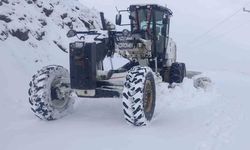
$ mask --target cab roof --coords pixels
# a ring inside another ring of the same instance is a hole
[[[160,6],[162,5],[154,4],[138,4],[136,5],[130,5],[129,10],[132,11],[133,11],[137,9],[142,9],[153,8],[153,9],[162,11],[168,14],[169,15],[173,15],[173,12],[169,9],[166,7]]]

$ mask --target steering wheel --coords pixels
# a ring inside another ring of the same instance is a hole
[[[141,30],[147,30],[147,26],[149,25],[145,24],[147,25],[143,25],[141,28]]]
[[[146,28],[148,27],[147,23],[145,26],[144,24],[141,28],[141,30],[146,32],[147,34],[148,32],[148,36],[151,37],[152,37],[152,33],[151,29]]]

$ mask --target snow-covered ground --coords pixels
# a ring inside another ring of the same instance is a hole
[[[58,149],[65,150],[89,149],[98,150],[159,149],[184,150],[248,150],[250,146],[249,140],[250,136],[250,108],[249,94],[250,84],[250,71],[246,68],[250,63],[250,50],[238,49],[238,53],[237,57],[232,53],[228,53],[228,49],[220,49],[220,54],[224,54],[222,58],[218,56],[215,50],[205,50],[201,52],[194,49],[187,52],[182,51],[185,55],[181,54],[182,60],[188,62],[188,68],[197,69],[204,71],[204,75],[212,78],[213,84],[205,90],[203,89],[195,89],[193,86],[193,81],[189,79],[185,79],[184,83],[174,89],[168,89],[166,84],[162,83],[158,85],[157,103],[155,116],[151,124],[148,126],[140,128],[128,126],[125,121],[123,116],[121,99],[80,99],[76,101],[75,108],[71,114],[59,120],[47,122],[40,120],[33,115],[29,107],[28,98],[28,84],[31,77],[41,66],[51,64],[60,64],[68,67],[68,55],[60,50],[50,40],[58,36],[46,37],[45,40],[39,41],[32,37],[28,41],[24,42],[10,35],[6,41],[0,41],[0,109],[0,150],[7,150],[19,149],[30,150]],[[56,26],[52,24],[54,33],[60,35],[63,40],[66,30],[56,30]],[[120,59],[116,58],[116,64],[120,66]],[[31,43],[35,43],[39,47],[33,48]],[[0,7],[0,14],[2,11],[3,3]],[[2,23],[0,20],[0,28]],[[209,62],[209,58],[213,60]]]

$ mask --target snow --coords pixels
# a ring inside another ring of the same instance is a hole
[[[52,22],[46,32],[51,32],[50,36],[41,41],[37,41],[34,37],[30,36],[29,40],[24,42],[10,35],[6,41],[0,41],[0,96],[0,117],[1,121],[0,126],[0,150],[7,150],[20,149],[31,150],[58,149],[63,150],[76,149],[111,150],[144,149],[169,149],[176,150],[180,149],[195,150],[247,150],[250,148],[249,139],[250,132],[249,128],[250,124],[249,109],[250,103],[249,99],[250,95],[249,91],[250,87],[250,73],[246,66],[250,63],[250,50],[238,49],[237,57],[226,49],[220,48],[220,55],[217,56],[216,50],[212,50],[198,51],[194,49],[187,52],[183,52],[185,56],[181,55],[182,60],[188,63],[187,68],[196,69],[199,71],[204,71],[203,75],[209,77],[214,83],[206,89],[197,89],[193,87],[193,80],[185,78],[184,83],[173,89],[168,89],[168,84],[162,83],[157,86],[157,100],[155,116],[150,125],[145,127],[140,128],[129,126],[126,123],[123,116],[121,99],[92,99],[86,98],[77,100],[73,112],[64,118],[54,121],[41,121],[32,114],[28,101],[28,84],[33,74],[44,65],[59,64],[68,67],[68,54],[63,52],[51,41],[59,35],[66,46],[69,41],[65,38],[66,30],[59,30],[56,25]],[[115,68],[126,61],[115,55],[114,62]],[[65,0],[64,3],[69,5],[72,3]],[[38,46],[36,48],[32,47],[33,43]],[[77,4],[77,0],[71,2]],[[0,27],[3,25],[0,20]],[[214,61],[209,61],[212,57]],[[106,60],[107,65],[110,60]],[[225,53],[224,57],[220,56]],[[81,8],[85,9],[84,5]]]
[[[129,126],[125,123],[121,109],[121,101],[118,99],[81,99],[76,103],[74,112],[62,119],[56,121],[48,122],[41,121],[33,116],[29,110],[29,106],[27,102],[27,95],[23,95],[26,90],[19,90],[16,95],[22,95],[22,97],[18,98],[12,98],[6,96],[5,102],[1,102],[2,109],[1,110],[1,120],[4,124],[1,124],[1,149],[14,149],[21,147],[24,149],[32,149],[35,147],[43,150],[45,146],[52,149],[80,149],[84,148],[91,149],[131,149],[135,148],[150,149],[161,149],[167,147],[174,149],[231,149],[242,147],[241,149],[248,147],[248,140],[249,110],[248,91],[250,83],[249,76],[233,73],[228,77],[229,72],[218,72],[209,74],[215,84],[208,91],[198,90],[192,87],[192,81],[186,79],[182,85],[173,89],[167,89],[167,84],[160,84],[158,92],[158,99],[156,110],[155,117],[150,126],[139,128]],[[246,84],[241,84],[243,80]],[[242,90],[234,90],[236,89],[244,89]],[[3,115],[8,113],[8,116]]]

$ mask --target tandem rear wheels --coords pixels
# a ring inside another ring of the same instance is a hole
[[[174,63],[171,66],[169,76],[170,76],[169,78],[169,82],[170,84],[175,83],[182,83],[184,78],[186,75],[186,67],[184,63],[176,63],[178,62]]]
[[[182,83],[184,78],[186,77],[186,68],[185,63],[181,63],[175,62],[176,63],[171,63],[173,64],[169,67],[163,68],[161,72],[160,73],[162,77],[163,81],[164,82],[170,83],[169,84],[169,88],[171,88],[173,83]]]

